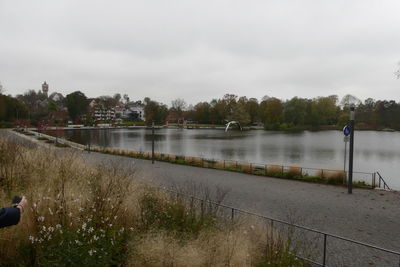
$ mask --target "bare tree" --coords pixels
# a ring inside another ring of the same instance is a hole
[[[129,99],[130,100],[128,95],[126,94],[124,94],[123,97],[124,101],[125,99],[125,104],[129,103]]]
[[[348,107],[352,104],[356,105],[356,106],[360,104],[361,104],[361,100],[354,96],[349,94],[348,94],[346,95],[342,98],[342,99],[340,103],[340,105],[344,107]]]
[[[399,66],[398,70],[395,72],[394,73],[398,80],[400,77],[400,62],[398,62],[398,66]]]
[[[172,108],[173,109],[178,113],[182,113],[186,108],[187,105],[184,99],[178,98],[176,99],[171,102]]]

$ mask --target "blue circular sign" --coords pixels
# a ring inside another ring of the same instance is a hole
[[[343,132],[345,136],[349,136],[351,132],[351,127],[346,125],[343,129]]]

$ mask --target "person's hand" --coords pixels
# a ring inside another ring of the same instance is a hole
[[[24,210],[27,204],[27,200],[25,196],[22,196],[22,198],[20,202],[18,203],[16,207],[19,209],[20,209],[21,214]]]

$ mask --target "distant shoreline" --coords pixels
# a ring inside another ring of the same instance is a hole
[[[66,127],[62,127],[52,126],[42,130],[42,131],[46,131],[63,130],[104,130],[127,129],[151,129],[152,126],[141,126],[107,126],[103,127],[93,126],[86,126]],[[330,127],[303,127],[283,129],[265,129],[262,127],[243,127],[243,131],[258,130],[262,130],[270,132],[291,132],[314,131],[342,131],[342,127],[334,126]],[[182,126],[184,127],[176,126],[157,125],[153,127],[156,129],[184,129],[188,130],[201,129],[220,130],[224,130],[225,126],[220,125],[216,126]],[[356,127],[356,131],[367,131],[390,132],[398,132],[397,130],[388,128],[379,129],[369,128],[360,128]],[[31,127],[33,128],[28,128],[31,130],[39,131],[38,128]],[[236,130],[235,128],[231,130]]]

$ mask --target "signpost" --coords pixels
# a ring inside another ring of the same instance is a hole
[[[346,125],[343,129],[344,137],[345,148],[344,155],[344,179],[343,183],[345,184],[347,180],[346,166],[347,154],[347,143],[348,143],[350,138],[349,137],[351,130],[351,128],[350,127]]]
[[[154,119],[152,122],[152,164],[154,164],[154,137],[155,139],[154,132]]]
[[[350,108],[350,142],[349,161],[349,169],[348,188],[348,194],[352,194],[352,190],[353,174],[353,162],[354,142],[354,128],[355,112],[355,108],[353,104]]]

